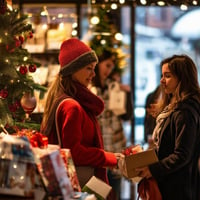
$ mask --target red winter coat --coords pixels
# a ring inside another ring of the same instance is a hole
[[[100,114],[104,107],[102,100],[98,97],[92,93],[85,87],[77,83],[76,85],[78,93],[75,98],[67,98],[61,101],[58,107],[57,112],[57,122],[62,142],[62,148],[70,148],[73,160],[76,166],[91,166],[95,168],[95,176],[98,177],[108,183],[106,172],[106,167],[110,166],[114,166],[118,163],[114,154],[103,150],[103,142],[99,126],[95,117]],[[56,133],[55,122],[52,127],[52,131],[49,135],[49,143],[55,144],[59,143],[58,142]]]

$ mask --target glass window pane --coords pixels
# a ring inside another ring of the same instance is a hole
[[[135,96],[135,142],[143,142],[144,138],[144,128],[145,106],[147,95],[155,89],[159,83],[161,74],[160,63],[162,59],[175,54],[189,54],[199,67],[200,57],[199,53],[200,47],[200,30],[197,19],[200,17],[200,9],[195,7],[190,7],[190,9],[186,11],[182,11],[179,7],[160,7],[152,6],[150,7],[136,7],[135,10],[136,15],[135,18],[135,31],[136,35],[134,60],[135,64],[135,90],[134,88]]]

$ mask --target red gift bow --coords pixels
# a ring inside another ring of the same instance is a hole
[[[48,138],[44,135],[41,133],[34,130],[24,129],[20,130],[18,130],[16,134],[18,136],[26,136],[28,139],[32,147],[34,147],[47,148],[48,144]]]
[[[138,152],[142,151],[142,147],[139,145],[132,145],[128,147],[121,152],[126,156],[127,156],[138,153]]]
[[[29,139],[32,146],[32,147],[36,147],[45,148],[48,146],[48,138],[42,134],[38,132],[37,132],[31,136],[30,139]]]

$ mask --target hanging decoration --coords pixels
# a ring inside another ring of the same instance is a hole
[[[31,93],[26,92],[22,97],[20,102],[23,109],[27,114],[31,114],[35,108],[37,103],[36,104],[36,99],[35,97],[31,95]]]

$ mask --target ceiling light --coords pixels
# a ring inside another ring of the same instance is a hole
[[[159,1],[156,3],[160,6],[164,6],[165,4],[165,2],[163,1]]]
[[[142,5],[146,5],[147,3],[147,1],[145,0],[140,0],[140,1]]]
[[[111,5],[111,9],[116,10],[118,7],[116,3],[112,3]]]
[[[180,9],[184,11],[188,9],[188,6],[184,4],[181,4]]]

